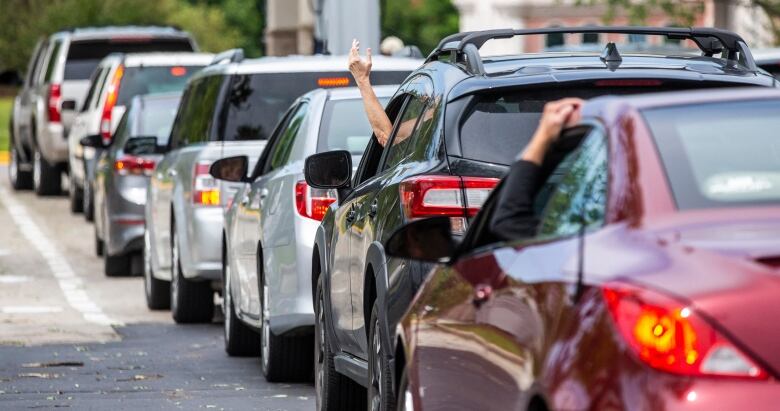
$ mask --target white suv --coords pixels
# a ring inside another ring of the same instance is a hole
[[[66,138],[78,107],[82,106],[89,83],[89,78],[101,59],[113,52],[163,51],[168,52],[193,51],[198,48],[189,34],[170,27],[127,27],[82,28],[58,32],[39,42],[30,61],[23,88],[15,99],[12,113],[11,142],[11,163],[9,167],[10,184],[16,189],[34,188],[38,195],[59,194],[61,187],[61,173],[66,170],[68,155],[68,146]]]

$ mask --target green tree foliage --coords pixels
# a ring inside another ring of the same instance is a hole
[[[193,34],[202,50],[215,52],[234,47],[244,47],[250,56],[260,55],[260,38],[262,31],[261,0],[221,0],[208,2],[193,0],[0,0],[0,69],[15,69],[24,71],[35,44],[41,37],[67,27],[118,25],[175,25]]]
[[[457,10],[452,4],[450,0],[380,0],[382,37],[395,36],[400,38],[407,44],[417,45],[426,54],[433,50],[440,40],[444,37],[459,31],[459,15]]]

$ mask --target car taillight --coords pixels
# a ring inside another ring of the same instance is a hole
[[[59,123],[61,120],[61,114],[59,105],[61,98],[61,84],[50,84],[48,92],[48,116],[49,122],[55,123]]]
[[[689,376],[722,376],[765,379],[769,375],[715,329],[690,307],[662,294],[636,286],[620,283],[609,283],[601,290],[616,327],[620,334],[637,357],[646,364],[654,368],[671,373]]]
[[[102,112],[100,124],[100,133],[103,139],[104,144],[107,145],[111,142],[111,129],[112,111],[116,104],[121,83],[124,72],[124,65],[119,65],[114,74],[108,87],[105,101]]]
[[[298,181],[295,187],[295,195],[296,207],[299,215],[319,221],[322,221],[330,205],[336,201],[337,197],[336,193],[331,190],[313,188],[307,185],[305,181]]]
[[[195,165],[194,174],[192,196],[192,200],[194,205],[213,206],[220,205],[220,192],[217,180],[215,179],[209,174],[210,162],[199,162]]]
[[[151,176],[155,166],[155,161],[140,157],[130,155],[126,155],[114,161],[114,170],[120,175],[142,175]]]

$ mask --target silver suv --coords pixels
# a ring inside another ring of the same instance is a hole
[[[102,58],[113,52],[172,51],[193,51],[198,48],[189,34],[173,28],[161,27],[128,27],[83,28],[58,32],[39,42],[31,59],[23,88],[15,100],[12,114],[11,159],[9,174],[14,189],[34,188],[38,195],[58,194],[61,189],[61,173],[67,170],[68,146],[66,138],[78,107],[82,106],[89,84],[90,76]]]
[[[213,312],[213,290],[221,290],[223,210],[243,184],[216,180],[209,173],[210,165],[220,158],[245,154],[253,164],[257,161],[274,127],[297,97],[319,87],[352,86],[353,80],[346,70],[346,56],[270,57],[243,61],[243,53],[237,50],[218,55],[213,64],[193,76],[183,96],[169,142],[169,151],[156,167],[147,194],[145,243],[147,294],[149,307],[162,307],[170,304],[174,320],[178,322],[202,322],[211,320]],[[407,59],[374,58],[373,84],[399,84],[420,61]]]

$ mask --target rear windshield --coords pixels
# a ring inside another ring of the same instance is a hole
[[[167,145],[174,120],[176,116],[178,107],[180,100],[180,96],[175,98],[155,99],[148,99],[144,101],[143,108],[140,116],[139,135],[146,136],[157,136],[157,145]]]
[[[116,105],[125,105],[129,104],[133,97],[138,95],[182,91],[190,77],[203,67],[197,66],[149,66],[145,67],[126,67],[122,78]]]
[[[70,45],[65,66],[64,80],[84,80],[88,79],[101,60],[109,54],[117,52],[126,53],[153,52],[187,52],[194,51],[191,42],[185,38],[168,39],[160,38],[139,38],[130,40],[121,39],[115,40],[91,40],[73,41]]]
[[[319,134],[318,152],[322,152],[334,150],[348,150],[354,155],[359,155],[363,153],[372,135],[372,131],[364,110],[362,99],[352,99],[350,100],[331,100],[326,104]],[[387,98],[380,98],[381,105],[385,106],[388,100]]]
[[[228,112],[227,112],[223,137],[225,141],[267,139],[277,123],[295,99],[309,91],[320,87],[347,86],[354,86],[354,81],[348,72],[324,73],[266,73],[234,76],[231,87]],[[372,85],[400,84],[408,75],[409,71],[371,72]]]
[[[780,99],[748,102],[734,102],[645,110],[643,114],[652,132],[679,210],[719,207],[780,204],[780,140],[777,133],[780,128]]]
[[[567,97],[579,97],[585,99],[606,95],[620,95],[684,89],[691,88],[691,84],[665,84],[645,83],[652,86],[618,86],[606,85],[581,87],[510,90],[479,95],[473,98],[465,112],[460,123],[460,134],[462,157],[473,160],[509,166],[529,141],[536,129],[544,106],[548,102]]]
[[[780,78],[780,62],[772,62],[774,63],[759,64],[759,67],[765,70],[774,76]]]

